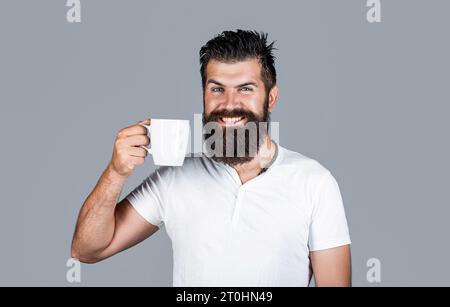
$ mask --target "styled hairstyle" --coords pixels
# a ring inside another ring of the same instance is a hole
[[[235,31],[225,31],[211,39],[201,48],[199,53],[201,66],[200,71],[202,79],[202,85],[204,90],[206,81],[206,67],[210,60],[215,60],[227,63],[233,63],[250,59],[258,59],[261,64],[261,77],[264,84],[266,92],[269,92],[276,83],[276,70],[274,66],[274,57],[273,53],[274,47],[274,42],[268,44],[267,39],[268,34],[262,32],[242,30],[239,29]]]

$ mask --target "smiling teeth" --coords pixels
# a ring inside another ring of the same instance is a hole
[[[222,117],[222,120],[226,123],[234,123],[239,121],[244,117]]]

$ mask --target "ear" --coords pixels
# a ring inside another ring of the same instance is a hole
[[[270,91],[269,94],[269,100],[268,104],[269,112],[272,112],[276,104],[278,99],[279,89],[277,85],[274,85]]]

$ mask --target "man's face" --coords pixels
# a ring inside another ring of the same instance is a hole
[[[250,113],[260,121],[264,121],[264,103],[266,100],[266,92],[264,84],[261,78],[261,64],[255,59],[245,60],[234,63],[227,63],[211,60],[208,64],[206,70],[206,78],[204,94],[204,113],[206,120],[213,115],[224,115],[219,117],[217,121],[222,127],[235,126],[243,126],[248,120],[244,113]]]
[[[223,131],[223,137],[224,151],[222,157],[213,156],[216,160],[225,162],[229,164],[234,165],[250,161],[257,153],[250,151],[249,135],[253,135],[249,131],[245,131],[245,139],[241,144],[245,144],[245,155],[239,157],[237,152],[239,133],[234,133],[240,129],[249,129],[250,124],[254,123],[259,127],[259,122],[267,122],[276,99],[277,89],[273,89],[268,94],[261,76],[261,65],[257,59],[250,59],[233,63],[226,63],[215,60],[211,60],[208,64],[206,70],[206,77],[204,93],[204,112],[203,117],[204,125],[209,122],[213,122],[220,125]],[[256,133],[257,137],[256,144],[256,152],[268,132],[263,129],[259,129]],[[231,155],[225,154],[225,148],[228,141],[228,144],[233,143],[235,153]]]

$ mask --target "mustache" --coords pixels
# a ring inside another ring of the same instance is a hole
[[[208,115],[204,117],[204,121],[207,122],[212,122],[217,121],[222,117],[246,117],[249,122],[259,120],[258,116],[254,113],[250,111],[240,108],[239,109],[227,110],[226,109],[213,111]]]

